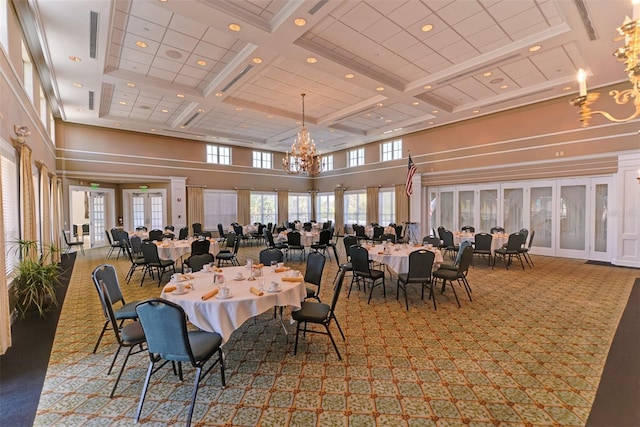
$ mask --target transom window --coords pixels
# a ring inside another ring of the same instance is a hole
[[[206,158],[207,163],[230,165],[230,147],[214,145],[207,145],[207,149]]]
[[[333,155],[327,155],[322,157],[321,162],[323,172],[324,171],[329,171],[334,169],[333,162]]]
[[[361,148],[357,149],[348,151],[348,163],[349,167],[359,166],[364,165],[365,153],[364,148]]]
[[[272,153],[259,151],[253,151],[253,167],[257,168],[272,169],[273,159]]]
[[[386,161],[398,159],[402,159],[402,139],[398,139],[390,141],[384,142],[381,145],[381,161]]]

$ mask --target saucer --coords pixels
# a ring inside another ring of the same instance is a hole
[[[189,290],[185,289],[184,291],[180,292],[176,290],[171,293],[174,295],[181,295],[185,294],[189,292]]]
[[[233,297],[233,294],[229,293],[231,294],[228,294],[228,296],[224,297],[221,295],[220,294],[216,295],[217,300],[218,299],[225,300]]]
[[[282,291],[282,289],[283,288],[279,287],[275,290],[267,289],[267,292],[270,293],[277,293]]]
[[[233,280],[237,281],[241,281],[247,279],[243,276],[239,277],[234,277]]]

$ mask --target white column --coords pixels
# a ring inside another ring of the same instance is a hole
[[[170,201],[169,206],[171,210],[171,224],[175,226],[176,232],[181,228],[186,226],[186,177],[171,177],[170,186]]]
[[[422,225],[421,223],[423,200],[422,202],[423,192],[421,185],[421,174],[417,172],[412,176],[412,185],[413,191],[409,201],[409,205],[410,217],[409,221],[416,224],[409,224],[411,232],[411,238],[421,241],[423,235],[421,229]],[[405,235],[410,236],[409,229]]]
[[[611,222],[611,233],[614,233],[616,245],[614,249],[612,264],[640,268],[640,178],[640,151],[628,154],[620,155],[618,159],[618,172],[615,178],[614,201],[613,206],[617,207],[609,215]]]

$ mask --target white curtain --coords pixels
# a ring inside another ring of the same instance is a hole
[[[6,274],[2,274],[0,277],[0,354],[4,354],[11,345],[11,329],[9,301],[8,286]],[[2,198],[2,192],[0,191],[0,235],[4,236],[4,218]],[[5,258],[3,255],[0,259],[0,271],[5,272],[6,270]],[[5,254],[5,238],[0,238],[0,251]],[[0,190],[2,189],[2,172],[0,169]]]

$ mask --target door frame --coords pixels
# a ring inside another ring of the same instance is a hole
[[[109,188],[94,188],[89,186],[71,185],[69,187],[69,192],[68,203],[69,203],[67,223],[68,225],[65,229],[71,226],[73,215],[73,199],[72,195],[74,191],[84,192],[88,193],[95,192],[101,192],[105,193],[105,230],[115,227],[115,189]],[[90,227],[93,227],[92,209],[89,209],[90,214],[89,223]],[[91,247],[94,247],[95,243],[92,232],[91,234],[90,243]]]
[[[168,207],[167,190],[163,188],[159,188],[155,189],[149,189],[145,191],[141,191],[140,189],[122,189],[123,215],[123,227],[127,230],[133,230],[133,224],[131,206],[131,195],[141,193],[146,194],[157,193],[161,193],[163,198],[163,216],[165,224],[162,227],[168,223],[168,215],[167,217]]]

